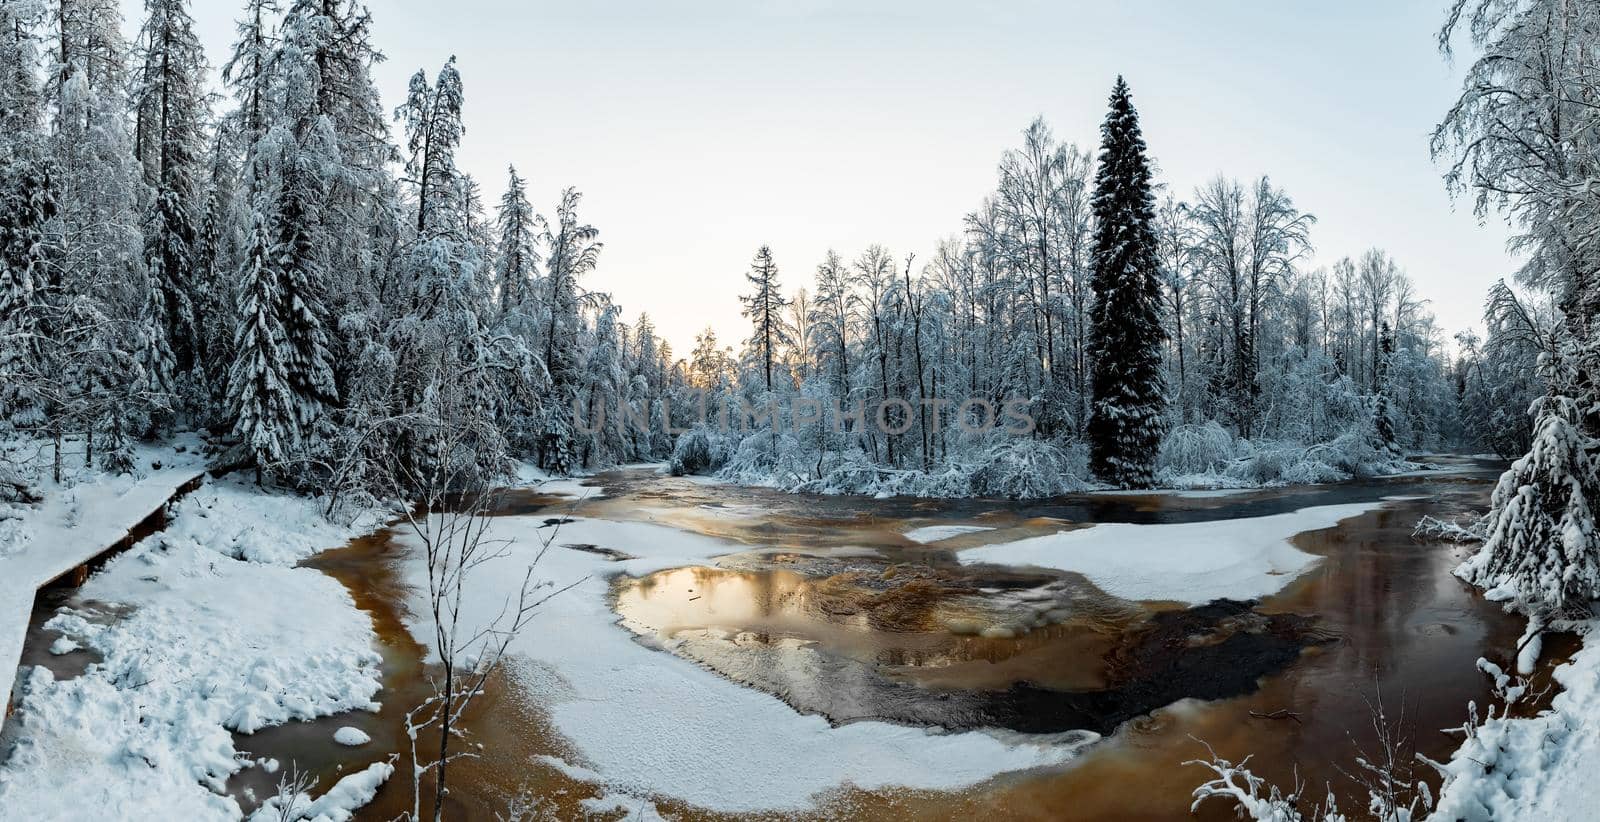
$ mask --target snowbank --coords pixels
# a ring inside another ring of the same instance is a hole
[[[380,663],[371,622],[339,583],[315,570],[235,559],[242,555],[287,563],[325,539],[324,547],[342,542],[356,531],[317,522],[314,501],[266,495],[226,485],[202,489],[176,509],[173,525],[115,559],[80,591],[77,608],[64,609],[47,625],[104,657],[74,679],[58,681],[43,667],[29,670],[13,729],[18,738],[11,758],[0,771],[0,808],[29,819],[238,819],[242,809],[221,791],[228,776],[249,763],[234,747],[231,731],[249,733],[268,725],[359,709],[375,709]]]
[[[1584,648],[1553,674],[1564,690],[1553,699],[1551,710],[1536,717],[1520,719],[1492,718],[1480,725],[1445,766],[1448,774],[1435,819],[1481,820],[1573,820],[1593,818],[1600,805],[1600,782],[1593,777],[1600,772],[1600,621],[1585,625]]]
[[[325,549],[343,544],[355,536],[375,530],[382,522],[381,512],[367,511],[348,524],[333,523],[323,517],[319,500],[261,489],[249,484],[229,481],[214,481],[188,495],[174,507],[172,521],[163,533],[172,541],[191,540],[223,555],[253,563],[291,565]]]
[[[579,498],[597,497],[603,495],[604,491],[603,487],[584,484],[590,480],[585,476],[559,477],[553,476],[531,463],[524,462],[517,465],[516,478],[517,485],[542,493]],[[622,467],[628,468],[660,467],[660,464],[639,464]]]
[[[775,697],[737,685],[682,658],[646,647],[618,624],[608,600],[608,576],[618,573],[640,575],[745,550],[743,546],[652,524],[578,518],[562,527],[536,574],[561,586],[581,580],[577,587],[554,598],[515,643],[508,669],[537,698],[547,701],[554,727],[582,753],[582,763],[609,791],[638,796],[667,796],[724,813],[808,808],[820,795],[850,783],[868,789],[895,785],[931,789],[957,789],[1005,772],[1056,764],[1071,758],[1076,748],[1043,740],[1025,741],[978,732],[948,734],[872,721],[832,728],[823,717],[801,715]],[[538,548],[539,518],[495,518],[488,539],[512,539],[508,555],[475,572],[468,585],[466,625],[481,625],[494,616],[521,580],[520,570]],[[616,563],[588,552],[564,549],[561,544],[590,544],[622,551],[639,558]],[[412,561],[406,573],[418,589],[426,575],[420,561]],[[429,642],[431,631],[413,629],[419,641]]]
[[[1220,598],[1249,600],[1277,592],[1319,559],[1294,547],[1288,540],[1301,532],[1326,528],[1379,507],[1381,502],[1313,507],[1265,517],[1173,524],[1104,523],[1087,528],[965,550],[957,554],[960,562],[1034,566],[1080,573],[1107,593],[1130,600],[1173,601],[1197,604]]]
[[[136,447],[133,460],[138,473],[112,475],[80,468],[64,477],[63,483],[41,482],[34,489],[44,498],[36,505],[10,505],[0,512],[0,702],[10,695],[37,588],[93,558],[125,537],[128,531],[162,506],[177,490],[204,473],[198,440],[186,436],[174,447]]]
[[[279,822],[285,818],[310,822],[346,822],[354,816],[354,812],[372,800],[381,786],[393,774],[394,768],[391,764],[379,762],[343,777],[324,795],[315,799],[304,793],[270,798],[250,816],[251,822]]]

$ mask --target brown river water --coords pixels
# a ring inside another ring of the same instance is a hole
[[[739,543],[748,548],[707,565],[614,579],[611,590],[620,630],[675,640],[670,651],[836,723],[868,719],[944,728],[999,727],[1022,733],[1100,732],[1106,736],[1066,766],[1003,776],[957,792],[845,789],[798,818],[1190,819],[1191,792],[1209,773],[1185,762],[1214,753],[1236,761],[1250,755],[1255,773],[1320,799],[1327,785],[1347,811],[1367,804],[1348,773],[1359,751],[1377,748],[1370,708],[1378,703],[1415,751],[1442,761],[1458,742],[1440,729],[1461,725],[1468,701],[1491,702],[1487,683],[1473,665],[1481,655],[1503,664],[1524,626],[1449,574],[1467,548],[1411,540],[1411,528],[1421,515],[1447,516],[1484,508],[1497,465],[1443,459],[1457,472],[1218,496],[1084,495],[1031,503],[802,496],[661,477],[637,468],[596,477],[606,495],[581,502],[528,492],[512,492],[498,514],[527,517],[531,529],[562,515],[657,522]],[[1102,522],[1169,523],[1255,517],[1315,506],[1410,496],[1331,528],[1297,535],[1295,545],[1325,559],[1278,594],[1257,603],[1218,602],[1199,607],[1118,600],[1076,574],[959,564],[960,549]],[[396,572],[399,544],[382,531],[306,562],[341,581],[371,616],[384,647],[383,709],[272,728],[235,740],[240,750],[297,764],[327,787],[345,770],[406,749],[403,714],[428,693],[423,653],[401,622],[407,595]],[[495,819],[516,796],[530,797],[544,819],[583,818],[580,800],[602,792],[541,762],[541,754],[581,762],[581,756],[551,728],[539,695],[512,683],[542,680],[524,659],[517,677],[496,676],[465,721],[490,756],[453,764],[448,819]],[[44,651],[55,635],[38,627],[70,595],[52,592],[37,608],[25,663],[63,665]],[[412,805],[402,768],[358,819],[393,819]],[[278,778],[251,767],[228,784],[246,808],[273,792]],[[940,524],[982,525],[991,529],[921,546],[902,535],[910,528]],[[374,741],[355,753],[330,742],[334,728],[361,727]],[[658,797],[656,807],[669,818],[720,819],[724,816]],[[1540,676],[1576,649],[1569,637],[1547,639]],[[1197,817],[1231,820],[1232,808],[1215,799]],[[630,546],[564,546],[625,559]]]

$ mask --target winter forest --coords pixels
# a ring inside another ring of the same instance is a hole
[[[923,261],[876,246],[795,262],[764,246],[754,254],[745,301],[751,337],[728,342],[707,331],[690,352],[672,352],[642,310],[629,322],[616,301],[583,285],[602,257],[601,229],[584,222],[577,188],[541,214],[514,165],[504,180],[476,181],[454,166],[469,88],[453,62],[418,73],[392,113],[371,84],[367,10],[344,2],[252,3],[242,10],[236,45],[224,66],[207,66],[184,2],[151,3],[137,40],[126,42],[115,2],[6,2],[5,177],[5,417],[14,430],[49,441],[83,440],[86,460],[125,465],[129,442],[200,427],[231,443],[223,460],[295,487],[377,489],[382,457],[425,463],[418,428],[468,423],[485,436],[470,459],[490,475],[523,458],[557,473],[672,457],[679,469],[825,491],[1036,497],[1089,487],[1095,375],[1108,339],[1095,320],[1098,207],[1108,145],[1064,144],[1040,118],[999,159],[995,187]],[[1537,336],[1551,332],[1552,313],[1497,290],[1487,339],[1448,337],[1398,262],[1379,249],[1352,249],[1330,269],[1307,270],[1317,218],[1268,177],[1218,178],[1194,191],[1168,191],[1152,171],[1146,222],[1156,282],[1144,344],[1159,345],[1159,366],[1144,372],[1157,454],[1136,485],[1304,483],[1386,472],[1406,450],[1525,451],[1531,428],[1519,410],[1542,390],[1533,372]],[[727,410],[797,397],[872,417],[886,400],[885,426],[743,419]],[[1032,424],[975,432],[956,425],[967,397],[1025,411]],[[706,415],[739,423],[693,431]],[[215,73],[232,97],[210,94]]]
[[[1229,168],[1195,188],[1173,184],[1141,121],[1139,76],[1104,65],[1103,120],[1021,123],[986,192],[919,253],[872,244],[801,260],[760,236],[718,236],[750,252],[739,301],[749,336],[726,340],[708,325],[688,351],[674,350],[642,306],[592,287],[608,230],[589,221],[579,179],[553,202],[534,202],[528,181],[565,175],[558,158],[506,156],[504,177],[479,180],[458,166],[472,108],[507,104],[475,96],[469,60],[420,67],[399,100],[379,95],[372,12],[358,0],[241,0],[226,60],[208,60],[187,0],[145,0],[135,21],[120,0],[0,0],[0,578],[0,594],[34,617],[6,654],[97,654],[79,678],[24,664],[17,675],[18,718],[0,739],[0,820],[67,813],[41,794],[77,726],[113,727],[105,762],[141,755],[150,766],[104,797],[130,818],[187,811],[199,818],[345,819],[376,796],[386,818],[447,818],[447,767],[499,723],[476,700],[508,688],[583,691],[623,718],[631,709],[680,717],[679,735],[654,739],[542,702],[539,732],[588,757],[511,746],[555,774],[508,797],[464,760],[466,818],[576,818],[648,807],[647,818],[813,809],[853,819],[1019,812],[1027,803],[984,780],[1044,768],[1062,797],[1088,790],[1065,764],[1179,699],[1234,701],[1238,718],[1302,721],[1299,704],[1270,684],[1323,638],[1296,621],[1334,599],[1368,608],[1373,569],[1316,564],[1345,540],[1465,551],[1445,566],[1395,566],[1394,576],[1449,587],[1502,648],[1462,647],[1461,692],[1425,693],[1424,722],[1467,723],[1443,743],[1391,733],[1381,698],[1327,721],[1363,729],[1359,789],[1298,785],[1299,771],[1250,772],[1243,761],[1288,723],[1150,768],[1199,764],[1178,805],[1222,799],[1255,819],[1353,819],[1351,796],[1376,819],[1499,819],[1530,812],[1521,792],[1600,761],[1592,732],[1600,655],[1585,646],[1600,590],[1599,490],[1600,248],[1600,7],[1574,0],[1450,0],[1434,46],[1464,74],[1460,95],[1424,141],[1459,207],[1511,227],[1519,268],[1484,292],[1482,326],[1443,328],[1404,260],[1379,247],[1321,246],[1317,210],[1260,167]],[[718,590],[706,574],[798,574],[817,609],[782,626],[855,614],[876,633],[928,632],[911,651],[878,637],[834,649],[839,623],[762,647],[757,663],[730,662],[778,623],[718,624],[691,599],[651,604],[686,569],[701,592]],[[683,716],[697,693],[721,693],[778,742],[746,745],[768,781],[742,795],[672,772],[663,744],[701,753],[720,739]],[[388,759],[302,781],[249,743],[256,730],[365,712],[374,724],[339,728],[340,746],[387,745]],[[1136,668],[1173,626],[1218,641],[1165,668],[1062,682],[1083,660],[994,665],[1086,636],[1123,638],[1104,658]],[[129,559],[43,563],[38,546],[102,529]],[[153,537],[114,523],[117,498],[171,480]],[[220,647],[210,691],[190,693],[190,651],[158,667],[160,647],[193,648],[212,617]],[[786,749],[821,773],[849,743],[905,766],[845,764],[804,788],[783,775]],[[416,699],[396,695],[380,627],[413,634]],[[376,535],[396,548],[345,580],[316,559]],[[1523,755],[1541,737],[1570,754],[1536,774],[1478,766]],[[688,664],[679,703],[642,703],[663,659]],[[34,589],[78,566],[84,593],[34,612]],[[308,639],[252,663],[254,619]],[[1379,689],[1398,639],[1353,640]],[[412,792],[390,802],[380,790],[404,754]],[[877,793],[895,785],[961,797],[950,806]],[[1309,602],[1301,574],[1360,591]],[[1238,684],[1188,685],[1182,671],[1238,670]],[[862,529],[867,517],[908,521],[888,544]],[[163,708],[149,708],[132,683],[164,677]],[[151,737],[125,718],[143,712],[182,730]],[[1195,547],[1179,558],[1116,559],[1169,544]],[[296,618],[254,595],[268,588],[304,605]],[[992,729],[1050,735],[1050,745],[999,740]],[[1559,818],[1579,805],[1559,796],[1531,818]],[[235,600],[257,615],[240,628],[220,613]],[[1093,686],[1096,709],[1051,700]],[[1327,631],[1379,631],[1362,614]],[[842,658],[868,674],[826,680]],[[819,678],[797,686],[784,665]]]

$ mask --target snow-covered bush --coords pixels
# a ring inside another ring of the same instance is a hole
[[[1234,436],[1214,420],[1199,424],[1180,425],[1172,429],[1163,442],[1158,457],[1157,465],[1160,470],[1176,475],[1210,474],[1220,471],[1234,459]]]
[[[1265,485],[1282,483],[1284,472],[1304,455],[1304,448],[1298,444],[1278,442],[1254,442],[1246,440],[1240,442],[1240,454],[1238,459],[1227,468],[1224,475],[1249,485]]]
[[[1329,441],[1310,445],[1290,440],[1241,440],[1238,444],[1238,458],[1222,472],[1229,479],[1249,485],[1316,484],[1398,473],[1412,466],[1391,452],[1378,446],[1371,419],[1364,419]]]
[[[1085,490],[1087,457],[1081,446],[1067,448],[1056,444],[1027,438],[996,438],[991,441],[964,443],[963,453],[931,471],[887,468],[875,462],[870,455],[857,448],[840,455],[824,454],[819,477],[792,483],[780,478],[780,483],[793,492],[958,498],[976,496],[1034,499]],[[727,468],[720,476],[737,480]],[[801,476],[805,467],[797,464],[795,476]],[[817,459],[813,452],[807,459]]]
[[[717,434],[709,435],[713,441],[720,438],[731,453],[715,473],[721,478],[742,484],[787,486],[805,481],[815,469],[813,452],[802,448],[800,442],[792,435],[787,433],[774,435],[770,432],[749,433],[741,441]]]
[[[934,473],[911,469],[891,469],[880,466],[861,450],[853,449],[846,453],[826,459],[820,477],[792,485],[789,490],[812,493],[960,498],[973,496],[970,468],[956,463]]]
[[[972,475],[972,491],[979,496],[1030,499],[1042,498],[1087,489],[1087,457],[1080,448],[1069,449],[1055,444],[1038,440],[1019,438],[999,441],[990,448]]]
[[[724,435],[698,427],[680,436],[670,459],[670,472],[676,476],[713,473],[721,469],[733,456],[734,444]]]

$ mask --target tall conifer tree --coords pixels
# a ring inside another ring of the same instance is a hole
[[[527,298],[537,266],[541,261],[537,247],[537,218],[527,198],[525,180],[511,166],[507,188],[501,200],[497,217],[497,254],[495,275],[498,281],[500,306],[503,313],[509,313],[519,307]]]
[[[153,193],[146,229],[146,258],[152,283],[149,297],[151,318],[162,326],[171,361],[158,364],[158,372],[170,368],[178,374],[187,374],[196,366],[195,261],[205,155],[208,108],[203,49],[195,33],[186,0],[147,0],[147,17],[141,37],[143,64],[134,100],[136,114],[135,149]]]
[[[744,306],[743,315],[752,321],[752,335],[748,341],[749,348],[761,367],[766,391],[773,391],[773,369],[779,347],[792,344],[792,334],[783,312],[790,302],[782,295],[778,272],[770,247],[764,245],[759,248],[746,277],[752,289],[752,293],[739,297]]]
[[[1161,366],[1165,335],[1160,316],[1160,291],[1150,167],[1137,115],[1126,82],[1119,76],[1110,99],[1110,110],[1102,126],[1101,163],[1096,176],[1092,208],[1096,220],[1092,286],[1096,299],[1090,315],[1096,351],[1093,373],[1093,399],[1089,431],[1092,470],[1101,479],[1126,488],[1150,487],[1154,481],[1154,464],[1165,428],[1163,414],[1166,403]]]

